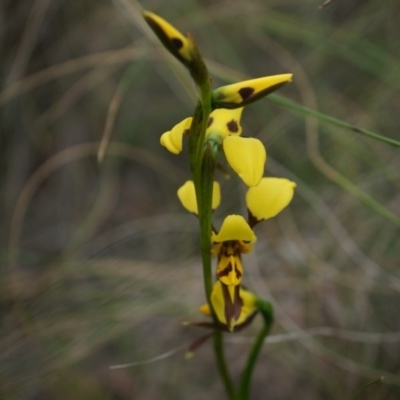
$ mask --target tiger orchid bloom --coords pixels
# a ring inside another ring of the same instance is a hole
[[[206,141],[214,145],[217,149],[222,148],[228,162],[231,167],[239,176],[247,186],[256,186],[260,181],[264,173],[264,168],[267,156],[265,148],[263,144],[259,139],[243,137],[241,136],[242,128],[240,124],[240,120],[243,108],[238,108],[234,109],[218,109],[213,111],[210,115],[207,126],[206,135]],[[192,118],[186,118],[169,131],[164,133],[160,139],[160,144],[173,154],[178,154],[182,151],[183,143],[183,136],[188,133],[192,122]]]

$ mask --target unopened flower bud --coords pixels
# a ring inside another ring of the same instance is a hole
[[[232,109],[239,108],[258,100],[271,93],[292,80],[292,74],[283,74],[264,77],[245,81],[221,87],[213,91],[212,98],[214,108],[221,108]]]

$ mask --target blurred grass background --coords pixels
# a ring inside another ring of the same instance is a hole
[[[194,89],[184,69],[162,50],[139,16],[141,6],[163,16],[182,31],[193,33],[217,85],[252,77],[293,72],[295,80],[274,96],[247,107],[243,116],[244,134],[260,138],[268,148],[267,175],[285,177],[297,182],[296,196],[290,207],[278,217],[257,226],[258,243],[253,253],[245,257],[246,285],[275,304],[276,322],[268,343],[264,346],[253,382],[252,399],[400,399],[400,342],[399,149],[290,109],[279,103],[286,99],[341,120],[400,141],[400,3],[395,0],[336,0],[321,10],[322,0],[199,0],[95,1],[36,0],[29,2],[5,0],[0,3],[1,107],[0,143],[1,153],[0,398],[5,399],[224,399],[210,345],[205,345],[189,363],[183,357],[185,348],[204,332],[181,326],[181,321],[201,319],[196,308],[204,301],[196,219],[184,212],[176,197],[176,190],[189,176],[187,155],[175,157],[159,146],[159,135],[192,113],[195,98]],[[245,212],[243,184],[233,175],[228,181],[222,178],[223,202],[215,217],[217,227],[226,214]],[[227,335],[227,355],[234,378],[238,376],[258,324],[237,335]],[[111,139],[101,166],[95,158],[102,136]],[[110,370],[111,365],[139,362],[131,368]]]

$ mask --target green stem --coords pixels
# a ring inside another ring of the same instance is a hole
[[[199,189],[198,204],[200,204],[199,210],[199,214],[201,238],[201,247],[203,267],[203,276],[206,295],[208,303],[211,305],[210,299],[213,285],[212,273],[211,252],[212,213],[213,180],[216,162],[212,152],[211,146],[208,144],[203,154],[199,178],[198,176]]]
[[[273,312],[272,307],[269,302],[260,301],[260,310],[263,315],[264,319],[264,325],[257,337],[249,354],[245,368],[242,375],[238,392],[237,396],[237,400],[247,400],[249,396],[251,380],[255,365],[261,349],[268,334],[271,328],[273,320]]]
[[[221,331],[215,331],[213,338],[214,352],[216,357],[217,365],[219,372],[225,388],[227,395],[230,400],[235,400],[235,392],[233,384],[231,379],[229,373],[225,360],[223,348],[223,335]]]
[[[204,285],[207,301],[212,311],[212,317],[216,325],[218,320],[212,307],[211,296],[213,284],[211,254],[212,211],[212,204],[213,186],[216,163],[215,156],[210,144],[206,144],[206,130],[209,117],[211,110],[211,89],[208,77],[200,88],[201,96],[201,111],[200,104],[196,107],[195,115],[198,126],[192,129],[197,132],[196,144],[192,158],[192,171],[195,184],[201,235],[201,247]],[[221,331],[216,331],[213,336],[214,352],[218,370],[226,391],[227,395],[230,400],[235,400],[235,391],[227,366],[223,349],[223,337]],[[201,113],[201,119],[197,118]]]

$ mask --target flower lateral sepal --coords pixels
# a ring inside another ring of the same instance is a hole
[[[262,77],[220,87],[216,89],[212,92],[212,102],[214,110],[222,108],[229,109],[235,109],[245,106],[262,98],[272,93],[284,85],[292,80],[292,74],[282,74],[270,76]]]

